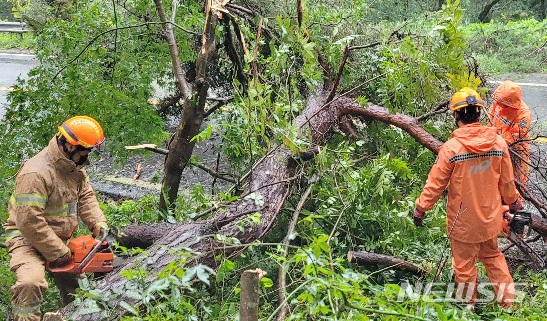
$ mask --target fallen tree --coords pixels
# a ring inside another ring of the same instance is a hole
[[[254,165],[244,195],[260,195],[263,202],[263,207],[250,197],[243,197],[215,213],[211,218],[189,223],[172,225],[167,228],[165,224],[159,224],[147,226],[131,226],[124,229],[126,235],[124,239],[132,245],[149,245],[147,253],[131,258],[120,267],[106,276],[99,282],[97,287],[105,296],[112,297],[113,290],[122,287],[127,280],[119,272],[133,268],[139,268],[150,272],[149,281],[154,280],[158,273],[171,262],[180,258],[176,251],[187,249],[196,253],[195,259],[214,267],[214,255],[222,253],[226,257],[237,254],[239,247],[227,247],[213,238],[215,234],[237,238],[243,244],[251,243],[262,238],[274,226],[278,214],[288,196],[292,182],[301,174],[302,165],[285,145],[276,145],[260,160]],[[344,116],[355,116],[371,121],[379,121],[402,128],[418,141],[433,151],[437,151],[442,143],[421,127],[415,118],[400,114],[392,114],[386,109],[370,103],[365,109],[349,97],[337,96],[329,102],[325,104],[333,85],[327,81],[324,87],[307,100],[307,107],[295,120],[295,125],[299,128],[302,135],[310,135],[313,143],[323,144],[336,126]],[[80,320],[94,320],[99,317],[94,314],[83,314],[81,307],[71,304],[60,310],[64,316]],[[120,302],[134,303],[134,299],[120,295],[116,298],[111,298],[110,303],[114,308]],[[248,223],[247,216],[256,212],[260,212],[260,223],[256,225]],[[239,225],[244,225],[244,230],[239,229]]]
[[[375,266],[379,266],[388,268],[393,269],[400,269],[408,271],[414,274],[421,275],[426,275],[429,271],[413,263],[407,261],[400,258],[384,255],[368,252],[361,251],[359,252],[349,251],[347,255],[348,262],[351,262],[368,267]]]
[[[369,102],[365,108],[354,99],[337,93],[338,82],[348,55],[346,50],[338,69],[338,73],[334,75],[318,51],[318,61],[324,71],[324,84],[314,93],[307,96],[304,110],[294,120],[293,125],[298,128],[300,137],[307,137],[313,145],[307,153],[296,153],[283,144],[276,145],[251,167],[242,195],[238,200],[214,210],[209,218],[191,222],[176,224],[158,224],[146,226],[133,225],[125,228],[122,243],[132,246],[147,247],[147,252],[128,259],[124,264],[98,282],[97,289],[103,297],[108,297],[108,304],[117,315],[123,311],[122,303],[131,305],[138,301],[121,290],[128,280],[121,273],[130,269],[138,269],[147,271],[146,283],[153,282],[161,271],[171,263],[181,258],[181,252],[192,253],[191,261],[186,264],[202,263],[214,268],[216,264],[215,256],[220,254],[225,257],[234,257],[241,253],[245,245],[260,240],[272,229],[289,195],[292,186],[301,176],[307,160],[311,159],[328,140],[335,128],[339,128],[350,137],[355,136],[355,130],[352,126],[351,117],[357,117],[367,122],[376,121],[395,126],[402,129],[418,142],[436,154],[443,143],[426,131],[419,123],[428,117],[413,117],[398,113],[391,113],[384,107]],[[89,313],[85,307],[73,303],[63,308],[60,312],[67,318],[81,320],[95,320],[100,318],[97,312]],[[252,223],[248,218],[255,213],[260,213],[260,220],[258,224]],[[236,238],[242,245],[234,245],[221,240]],[[526,199],[533,199],[533,194],[523,192]],[[541,201],[536,203],[542,205]]]
[[[219,210],[210,218],[199,221],[174,225],[158,224],[146,226],[129,226],[124,229],[125,239],[130,245],[149,246],[146,253],[130,259],[99,282],[97,288],[110,298],[111,307],[116,307],[120,302],[135,303],[134,299],[120,295],[113,297],[114,289],[122,287],[127,280],[119,274],[126,269],[139,268],[149,272],[148,281],[152,282],[169,263],[179,259],[178,250],[192,250],[195,254],[194,260],[215,267],[214,255],[220,254],[229,257],[239,254],[242,247],[232,247],[215,240],[215,234],[239,239],[242,244],[248,244],[258,240],[268,233],[277,220],[277,216],[286,201],[292,184],[302,171],[302,165],[285,145],[276,145],[254,165],[243,197]],[[404,130],[421,144],[437,154],[442,143],[423,128],[415,118],[402,114],[393,114],[383,107],[370,103],[365,109],[353,99],[342,96],[336,96],[329,102],[325,104],[333,85],[327,81],[325,86],[307,100],[306,109],[295,119],[295,125],[300,129],[301,135],[310,135],[312,142],[318,145],[324,144],[334,128],[346,116],[358,117],[368,121],[377,121],[396,126]],[[94,314],[83,314],[81,307],[71,304],[62,309],[61,313],[67,317],[80,320],[94,320],[99,318]],[[248,216],[256,212],[260,212],[260,223],[256,225],[249,223]],[[260,196],[263,202],[258,205],[254,198],[247,197],[253,193]],[[538,228],[545,226],[537,218],[532,226]],[[535,198],[525,192],[525,199]],[[245,229],[239,229],[242,224]]]

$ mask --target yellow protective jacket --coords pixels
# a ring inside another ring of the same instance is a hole
[[[60,151],[55,136],[44,149],[32,158],[25,162],[17,174],[15,182],[15,190],[11,197],[8,205],[9,217],[4,226],[7,235],[12,237],[22,236],[22,242],[29,243],[40,252],[46,260],[52,261],[66,254],[69,250],[65,241],[71,238],[77,227],[79,216],[87,226],[91,230],[96,223],[106,221],[95,195],[83,166],[77,166]]]
[[[439,152],[437,160],[430,172],[425,186],[415,205],[420,211],[425,212],[432,209],[448,185],[447,212],[447,232],[451,239],[466,243],[481,243],[496,237],[502,229],[502,197],[506,204],[511,204],[517,200],[519,195],[515,187],[512,167],[507,145],[503,138],[497,134],[495,128],[484,126],[477,122],[459,127],[453,133],[451,139],[444,143]]]

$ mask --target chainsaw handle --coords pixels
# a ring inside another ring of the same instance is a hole
[[[108,229],[104,228],[101,228],[101,234],[102,234],[100,238],[96,238],[97,243],[92,249],[85,257],[79,265],[79,269],[83,269],[95,254],[102,245],[103,241],[104,242],[108,235]]]

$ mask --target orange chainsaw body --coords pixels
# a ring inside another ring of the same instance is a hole
[[[107,241],[102,241],[103,250],[98,250],[84,266],[80,266],[86,257],[99,242],[90,235],[84,235],[73,239],[67,244],[73,254],[71,261],[68,264],[61,267],[49,267],[49,261],[46,265],[46,269],[51,272],[58,273],[75,273],[98,272],[109,272],[113,270],[113,266],[114,256],[112,252],[107,249]]]

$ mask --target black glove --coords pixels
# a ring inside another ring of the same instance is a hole
[[[415,226],[419,227],[423,226],[423,222],[425,214],[426,213],[421,211],[417,208],[415,208],[412,214]]]
[[[72,252],[69,250],[67,253],[60,257],[50,263],[50,267],[55,268],[63,267],[64,266],[71,262],[72,256]]]
[[[523,203],[521,199],[519,197],[515,202],[510,205],[510,212],[513,213],[519,210],[521,210],[525,207],[523,207]]]

